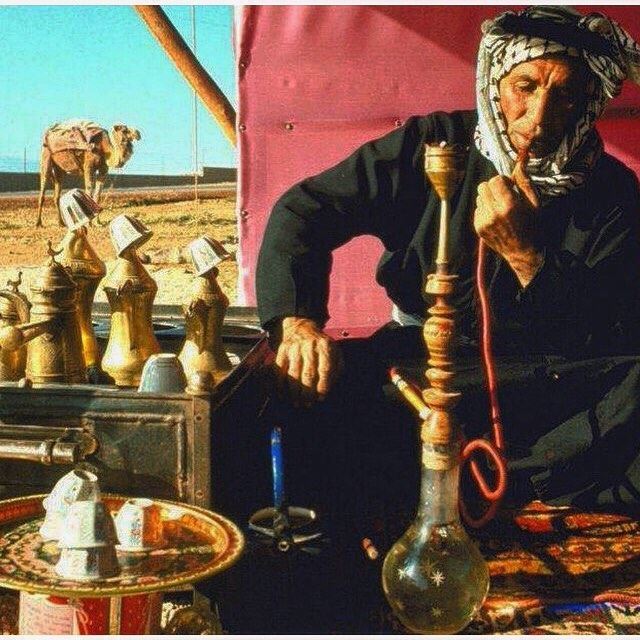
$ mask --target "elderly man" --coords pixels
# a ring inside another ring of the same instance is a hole
[[[479,237],[491,248],[486,274],[512,478],[512,497],[584,504],[630,503],[640,500],[640,345],[640,191],[635,174],[605,151],[593,124],[627,77],[640,82],[640,48],[619,25],[596,13],[584,17],[565,7],[533,7],[519,13],[507,12],[484,24],[477,69],[477,110],[411,117],[403,127],[361,147],[340,164],[293,187],[276,202],[263,240],[256,277],[260,318],[277,343],[277,367],[295,405],[312,407],[299,413],[301,446],[330,450],[323,472],[331,474],[347,466],[365,468],[357,490],[382,492],[390,477],[417,484],[404,475],[415,440],[409,443],[394,419],[400,409],[378,400],[386,366],[422,353],[420,330],[429,301],[423,287],[426,275],[435,270],[438,201],[423,173],[424,144],[445,141],[470,147],[464,180],[453,200],[451,222],[451,269],[460,276],[455,298],[464,360],[460,384],[467,391],[461,412],[469,436],[486,429],[486,400],[477,359],[478,332],[475,266]],[[362,233],[377,236],[385,247],[376,275],[394,303],[393,321],[367,340],[334,342],[324,332],[331,251]],[[328,443],[338,435],[347,440],[340,456]]]

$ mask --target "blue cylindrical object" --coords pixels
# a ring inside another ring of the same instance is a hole
[[[277,510],[281,509],[285,501],[284,480],[283,455],[282,450],[282,432],[281,428],[276,426],[271,430],[271,455],[273,483],[273,491],[274,505]]]

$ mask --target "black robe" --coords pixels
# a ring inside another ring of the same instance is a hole
[[[536,216],[545,263],[527,287],[522,288],[506,262],[490,251],[485,274],[492,314],[492,325],[513,477],[523,496],[561,502],[603,503],[640,501],[640,462],[634,454],[640,447],[640,387],[636,354],[640,354],[640,193],[635,173],[605,152],[582,187],[541,207]],[[269,219],[259,257],[256,279],[259,316],[264,327],[277,331],[279,317],[303,316],[326,324],[331,251],[359,235],[375,235],[386,248],[377,267],[377,279],[400,310],[421,316],[431,301],[424,292],[425,277],[434,271],[439,203],[423,171],[424,143],[445,140],[470,146],[465,177],[451,203],[451,270],[460,276],[455,300],[460,330],[470,364],[464,365],[459,383],[468,394],[461,410],[471,436],[487,425],[477,417],[487,413],[476,349],[478,330],[475,272],[477,241],[472,222],[478,184],[496,175],[493,165],[476,150],[472,140],[477,116],[472,110],[410,118],[404,126],[359,148],[343,162],[294,186],[278,200]],[[372,399],[374,361],[383,376],[386,366],[412,354],[422,358],[419,330],[389,327],[355,350],[354,373],[335,393],[347,393],[348,402],[337,400],[332,422],[344,418],[357,433],[359,423],[380,422],[382,413]],[[355,384],[363,387],[359,417],[349,415],[358,404]],[[326,421],[331,408],[318,409]]]

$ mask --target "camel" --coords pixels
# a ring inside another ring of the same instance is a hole
[[[54,199],[58,213],[58,222],[62,227],[63,221],[59,203],[63,178],[67,175],[78,175],[84,178],[84,191],[98,203],[109,168],[120,168],[128,161],[133,152],[133,141],[142,138],[139,131],[122,124],[115,124],[110,132],[90,121],[71,120],[50,126],[44,133],[40,164],[40,188],[36,226],[42,226],[42,212],[46,188],[50,177],[52,181]]]

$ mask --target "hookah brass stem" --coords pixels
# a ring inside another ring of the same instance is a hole
[[[448,233],[450,206],[448,198],[443,198],[441,201],[440,211],[438,244],[436,262],[436,273],[440,275],[448,275]]]

